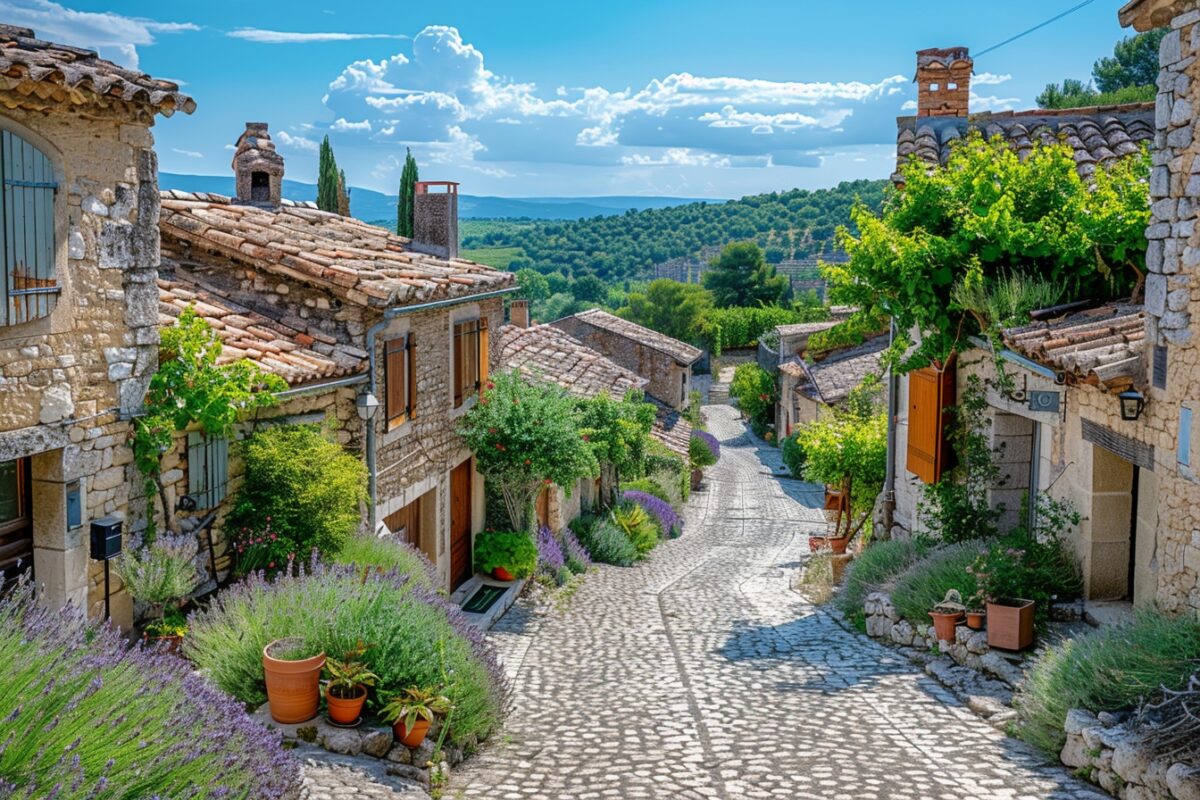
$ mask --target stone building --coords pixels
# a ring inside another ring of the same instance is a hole
[[[590,309],[550,323],[625,368],[648,379],[647,394],[674,409],[681,410],[689,403],[692,365],[702,357],[702,351],[693,346],[598,309]]]
[[[454,431],[455,421],[471,408],[497,357],[488,335],[503,324],[503,294],[516,289],[512,274],[457,258],[451,226],[457,226],[457,192],[452,184],[435,184],[452,191],[434,192],[421,183],[415,207],[417,230],[431,241],[413,241],[359,221],[279,198],[283,166],[264,123],[249,123],[238,141],[233,163],[240,196],[164,192],[160,225],[165,269],[160,283],[166,316],[176,316],[181,306],[191,303],[219,330],[230,356],[244,355],[286,379],[291,387],[276,415],[309,421],[322,415],[335,416],[342,443],[363,451],[371,477],[371,523],[417,545],[436,566],[442,583],[452,590],[472,574],[472,538],[483,526],[483,487],[470,453]],[[179,488],[215,504],[198,466],[216,458],[224,467],[202,469],[228,484],[237,479],[238,464],[227,460],[228,445],[192,441],[202,452],[178,450]],[[378,401],[378,410],[365,426],[355,406],[370,397]]]
[[[90,521],[111,516],[136,529],[130,504],[142,490],[127,443],[131,415],[139,411],[148,379],[157,367],[157,291],[154,281],[159,260],[157,163],[150,130],[157,114],[190,113],[196,104],[175,85],[110,63],[91,51],[38,40],[32,30],[0,25],[0,167],[4,188],[0,238],[0,444],[0,567],[8,579],[29,565],[49,604],[83,607],[93,616],[103,613],[102,565],[89,560],[88,531]],[[127,624],[132,611],[127,595],[118,591],[112,599],[112,617]]]
[[[775,407],[775,430],[781,438],[790,434],[794,426],[798,423],[797,410],[791,400],[798,382],[803,376],[803,363],[808,357],[808,341],[812,336],[835,326],[837,321],[826,321],[777,325],[771,333],[760,338],[757,355],[758,364],[774,376],[776,383],[778,400]]]
[[[887,336],[870,339],[860,345],[823,353],[820,360],[809,361],[798,354],[779,365],[779,430],[782,435],[790,435],[795,427],[815,420],[832,409],[840,407],[854,390],[870,375],[882,376],[882,355],[888,344]]]

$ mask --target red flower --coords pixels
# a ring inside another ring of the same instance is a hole
[[[552,480],[548,478],[543,482],[548,485],[552,483]]]
[[[275,568],[275,563],[276,562],[272,561],[268,563],[268,568],[273,569]]]
[[[589,435],[585,434],[581,436],[584,441],[590,441]]]
[[[490,381],[486,383],[486,388],[490,390],[495,388],[495,384]]]
[[[526,465],[530,465],[531,464],[531,460],[527,458],[524,461],[525,466]]]
[[[488,431],[491,434],[495,434],[497,431],[497,429],[493,427],[494,428],[489,428]]]

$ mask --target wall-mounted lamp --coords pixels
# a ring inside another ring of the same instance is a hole
[[[1121,415],[1122,419],[1128,421],[1135,421],[1140,417],[1145,407],[1145,397],[1139,392],[1135,390],[1128,390],[1123,392],[1119,393],[1118,398],[1120,403]]]
[[[192,512],[196,510],[197,506],[197,501],[195,497],[185,494],[178,498],[176,504],[176,510],[181,511]]]
[[[363,392],[356,396],[356,410],[361,420],[368,422],[373,418],[380,404],[376,396],[369,392]]]

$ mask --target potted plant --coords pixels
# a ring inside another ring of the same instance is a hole
[[[287,724],[303,722],[316,717],[320,698],[319,683],[321,672],[326,660],[323,652],[314,652],[315,648],[307,645],[298,637],[273,640],[263,648],[263,668],[271,716],[277,722]]]
[[[143,636],[144,641],[157,645],[164,646],[168,652],[174,653],[178,652],[187,630],[187,623],[186,618],[178,608],[171,608],[165,612],[162,617],[147,624],[144,629]]]
[[[709,433],[701,431],[693,431],[689,443],[689,459],[691,470],[691,488],[696,491],[700,488],[704,469],[718,462],[720,448],[719,441]]]
[[[198,542],[195,536],[190,534],[176,535],[163,534],[147,542],[142,546],[125,550],[115,559],[114,568],[127,593],[137,601],[145,605],[146,616],[150,619],[142,635],[146,642],[165,642],[172,652],[177,650],[186,629],[186,622],[178,611],[178,606],[200,583],[200,574],[196,566]]]
[[[976,631],[983,630],[985,623],[986,611],[986,607],[982,608],[968,608],[965,613],[967,627]]]
[[[1026,549],[1001,542],[991,547],[978,558],[970,569],[976,579],[980,595],[986,602],[988,646],[1006,650],[1017,651],[1030,647],[1034,642],[1035,601],[1022,596],[1031,579],[1029,573],[1035,565],[1026,562]]]
[[[962,603],[961,595],[956,589],[949,589],[942,600],[928,613],[933,620],[936,638],[940,641],[954,642],[957,625],[961,622],[964,616],[965,607]]]
[[[435,717],[449,713],[451,706],[450,699],[433,691],[411,686],[389,701],[382,710],[384,720],[393,724],[394,737],[407,747],[416,748],[422,744]]]
[[[533,574],[537,563],[537,547],[531,535],[526,532],[504,531],[494,531],[480,534],[476,539],[474,554],[476,570],[486,574],[490,574],[498,580],[509,581],[526,578]]]
[[[825,535],[809,535],[809,547],[811,552],[817,552],[826,548],[829,548],[833,555],[841,555],[846,553],[851,535],[848,533],[841,536],[832,537]]]
[[[378,678],[361,660],[362,656],[368,648],[360,642],[355,648],[347,653],[344,659],[328,658],[325,663],[324,669],[328,677],[325,694],[330,721],[339,725],[356,726],[361,722],[362,712],[368,693],[368,687],[374,686]]]

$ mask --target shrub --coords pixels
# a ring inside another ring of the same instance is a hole
[[[5,678],[0,696],[0,796],[26,799],[51,797],[66,800],[100,797],[279,798],[298,782],[298,765],[281,749],[279,737],[249,719],[240,705],[194,673],[185,660],[154,650],[128,646],[115,627],[86,622],[70,608],[55,613],[35,601],[32,584],[22,584],[0,599],[0,668]]]
[[[898,614],[912,623],[926,625],[930,624],[928,613],[937,603],[941,602],[949,589],[957,589],[964,598],[974,595],[977,588],[974,576],[968,571],[981,549],[977,542],[943,546],[934,550],[911,566],[898,577],[891,592],[891,599]]]
[[[134,599],[147,603],[158,612],[164,605],[188,596],[198,584],[200,577],[196,564],[198,541],[194,534],[161,535],[143,547],[125,550],[116,559],[115,570],[123,582],[127,591]]]
[[[620,530],[610,520],[603,520],[580,526],[575,530],[580,540],[594,561],[617,566],[631,566],[637,559],[639,554],[627,535]]]
[[[398,571],[406,575],[423,587],[432,587],[435,582],[435,568],[421,551],[410,544],[391,536],[381,537],[366,533],[359,533],[348,538],[341,549],[329,559],[332,563],[354,565],[360,568],[372,567]]]
[[[716,437],[705,431],[693,430],[689,443],[689,453],[692,469],[702,469],[717,463],[720,453],[720,444]]]
[[[756,346],[759,338],[779,325],[813,321],[818,317],[824,319],[829,315],[822,309],[818,312],[801,311],[779,306],[736,306],[705,311],[700,323],[700,335],[715,355],[719,356],[724,348],[740,348]]]
[[[1056,757],[1066,740],[1063,728],[1067,711],[1073,708],[1083,708],[1094,712],[1123,710],[1143,699],[1156,699],[1164,686],[1173,690],[1181,688],[1195,671],[1200,660],[1200,621],[1192,617],[1170,618],[1156,611],[1141,610],[1128,622],[1091,631],[1044,652],[1036,661],[1016,695],[1015,702],[1019,715],[1018,736]]]
[[[847,614],[861,612],[867,595],[882,588],[890,581],[918,561],[929,550],[925,544],[916,540],[894,540],[874,542],[857,556],[850,564],[846,576],[843,590],[837,598],[837,607]]]
[[[489,531],[476,536],[474,551],[474,564],[477,571],[489,573],[498,567],[506,569],[517,579],[526,578],[533,574],[538,565],[538,548],[529,533],[513,531]]]
[[[1035,601],[1037,616],[1048,619],[1051,600],[1071,600],[1081,595],[1083,586],[1081,570],[1072,552],[1063,542],[1055,538],[1043,542],[1018,534],[1005,538],[989,547],[968,569],[976,579],[977,591],[971,602],[974,607],[982,608],[986,602],[1007,599],[1025,599]]]
[[[591,566],[592,562],[590,555],[572,529],[568,528],[562,532],[561,542],[566,565],[570,571],[576,574],[582,574]]]
[[[656,547],[662,534],[653,517],[638,504],[626,501],[617,505],[612,511],[612,522],[629,540],[639,555],[644,555]]]
[[[278,536],[291,542],[298,557],[305,559],[313,548],[324,554],[336,553],[361,524],[360,504],[367,501],[367,473],[361,459],[345,451],[313,425],[276,425],[256,432],[242,443],[241,450],[245,463],[244,482],[235,499],[227,524],[230,529],[260,530],[267,521]]]
[[[621,485],[622,492],[635,491],[651,495],[665,502],[670,503],[670,493],[657,481],[651,478],[638,478],[640,479],[623,482]]]
[[[752,425],[760,425],[765,432],[765,426],[770,423],[776,397],[776,386],[773,377],[754,362],[747,362],[737,366],[730,387],[730,394],[738,401],[738,406],[751,421]]]
[[[506,699],[503,674],[480,632],[467,622],[459,610],[400,570],[363,570],[351,565],[329,565],[314,561],[309,572],[297,575],[283,574],[270,583],[257,573],[221,592],[207,609],[192,613],[184,651],[201,672],[245,704],[258,705],[265,701],[261,649],[275,639],[295,637],[308,649],[335,655],[353,650],[360,642],[371,643],[361,659],[379,678],[373,702],[411,687],[438,686],[454,705],[447,736],[457,744],[473,736],[484,737],[494,730],[504,714]]]
[[[656,522],[662,537],[675,538],[682,534],[683,520],[675,510],[666,500],[644,492],[630,490],[623,493],[623,500],[635,503],[648,513]]]
[[[782,460],[792,476],[798,479],[804,479],[805,453],[799,442],[801,432],[797,430],[791,435],[784,438],[782,442]]]
[[[569,578],[571,573],[566,566],[566,560],[562,547],[553,531],[548,526],[541,526],[538,531],[536,540],[537,554],[537,574],[552,581],[557,585],[563,585]]]
[[[270,577],[283,570],[290,570],[297,559],[296,544],[290,540],[279,536],[271,527],[271,518],[267,517],[261,529],[253,530],[243,527],[229,534],[228,544],[231,550],[235,575],[240,576],[256,571],[263,571]]]
[[[646,467],[646,475],[663,488],[668,495],[666,499],[673,504],[685,502],[690,492],[690,468],[684,458],[672,451],[656,439],[651,439],[647,448]]]

